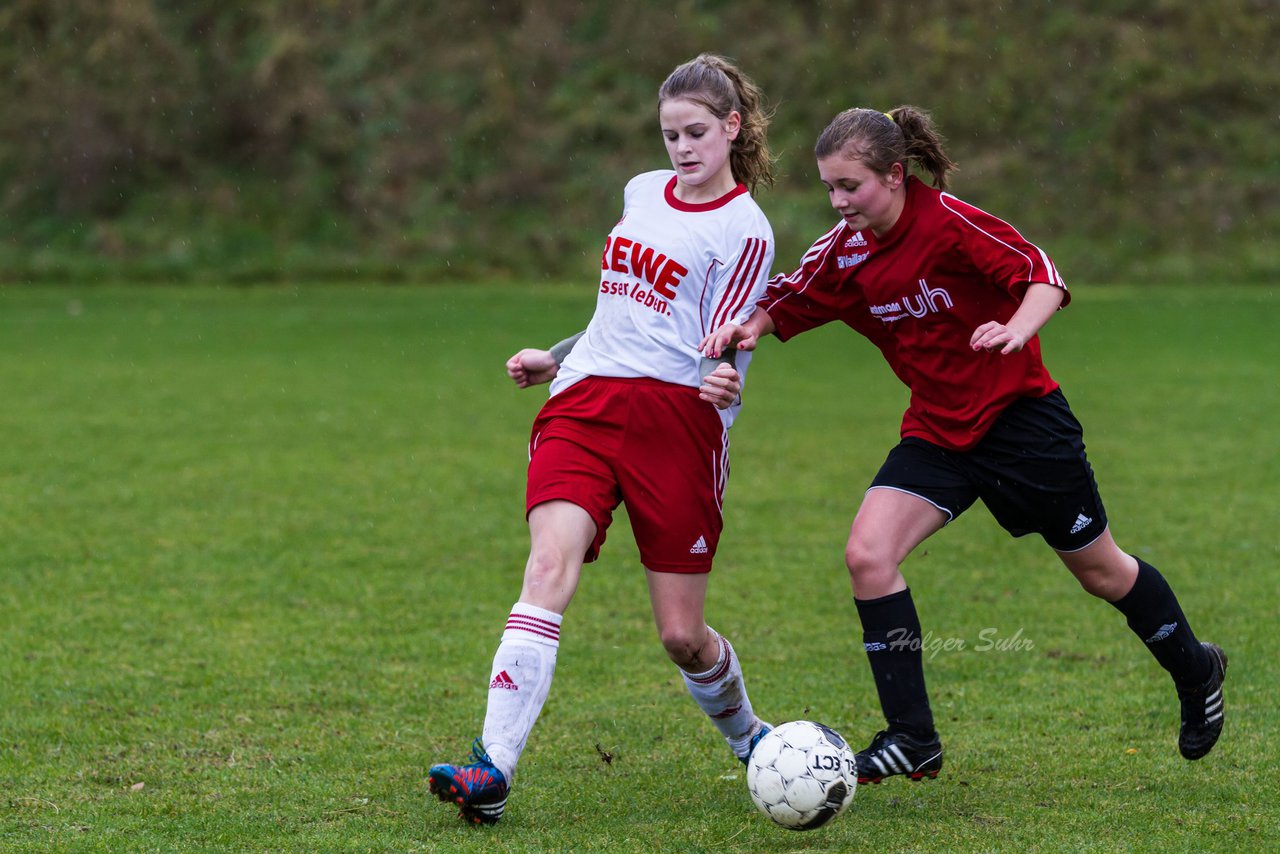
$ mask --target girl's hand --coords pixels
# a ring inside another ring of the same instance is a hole
[[[1031,336],[1026,335],[1015,328],[1010,327],[996,321],[991,321],[980,326],[976,329],[971,337],[970,346],[975,351],[985,350],[989,352],[997,350],[1003,355],[1015,353],[1022,349]]]
[[[738,400],[741,390],[741,376],[734,367],[726,363],[722,363],[710,374],[703,379],[703,383],[699,390],[699,395],[702,400],[710,402],[719,409],[726,409]]]
[[[556,376],[559,365],[549,350],[523,349],[506,361],[506,371],[519,388],[525,388],[535,385],[548,382]]]
[[[993,320],[980,326],[972,334],[970,343],[973,350],[999,351],[1003,355],[1015,353],[1022,349],[1037,333],[1062,304],[1066,292],[1061,286],[1041,282],[1030,284],[1018,308],[1005,324]]]
[[[758,342],[758,336],[740,324],[726,323],[718,329],[704,337],[698,348],[707,358],[719,358],[724,349],[735,346],[739,350],[754,350]]]

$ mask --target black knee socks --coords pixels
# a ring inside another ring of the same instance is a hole
[[[855,601],[863,630],[863,640],[884,715],[890,729],[901,731],[922,739],[930,739],[936,734],[924,680],[922,634],[918,616],[909,589],[877,599]]]
[[[1130,592],[1111,604],[1126,616],[1130,629],[1141,638],[1161,666],[1168,671],[1178,684],[1187,686],[1203,684],[1210,675],[1210,663],[1203,648],[1192,631],[1175,595],[1159,571],[1140,559],[1136,558],[1139,568],[1137,578]]]
[[[933,738],[935,731],[923,673],[923,638],[918,616],[908,589],[876,599],[855,601],[863,630],[863,641],[885,718],[890,728],[921,738]],[[1181,685],[1201,685],[1210,677],[1210,663],[1204,650],[1191,628],[1173,592],[1159,571],[1138,558],[1139,573],[1133,587],[1122,599],[1112,603],[1127,619],[1129,627],[1141,638],[1161,666]]]

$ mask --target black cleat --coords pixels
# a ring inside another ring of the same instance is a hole
[[[1222,687],[1227,667],[1227,655],[1215,644],[1204,641],[1203,646],[1209,657],[1211,668],[1209,679],[1201,685],[1188,688],[1178,687],[1178,694],[1181,705],[1181,722],[1178,741],[1180,751],[1183,757],[1189,760],[1197,760],[1209,753],[1219,738],[1224,724],[1224,705]]]
[[[883,730],[878,733],[866,749],[857,753],[855,757],[859,784],[872,783],[879,784],[884,778],[895,775],[905,775],[913,781],[936,778],[943,762],[941,742],[936,735],[930,740],[919,740],[905,733]]]

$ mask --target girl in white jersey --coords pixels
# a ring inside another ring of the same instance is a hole
[[[703,620],[707,581],[722,526],[721,503],[728,472],[727,430],[737,412],[746,353],[734,366],[706,362],[697,347],[703,337],[726,322],[743,323],[763,293],[775,251],[769,223],[749,193],[760,183],[772,184],[772,161],[764,134],[768,120],[758,88],[722,57],[704,54],[674,70],[659,91],[659,120],[673,169],[639,174],[626,185],[622,217],[605,241],[595,313],[585,332],[549,350],[523,349],[507,362],[508,375],[522,388],[551,380],[550,397],[532,426],[526,504],[531,546],[522,588],[493,661],[484,728],[469,765],[438,764],[430,769],[430,790],[473,823],[494,823],[501,817],[518,760],[549,691],[563,615],[577,587],[583,563],[596,559],[617,505],[625,502],[646,574],[659,637],[693,697],[743,762],[768,726],[753,713],[734,648]]]

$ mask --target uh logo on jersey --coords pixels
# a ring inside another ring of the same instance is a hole
[[[917,280],[919,293],[907,295],[888,303],[869,306],[871,314],[887,324],[895,322],[909,316],[918,318],[940,311],[944,308],[954,308],[954,302],[945,288],[931,288],[923,277]]]
[[[600,269],[632,277],[625,281],[612,281],[602,276],[599,293],[626,297],[663,315],[671,314],[669,302],[676,298],[676,289],[689,271],[683,265],[650,247],[624,237],[611,235],[607,238]]]

